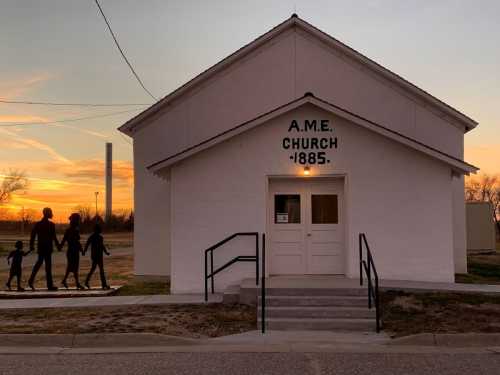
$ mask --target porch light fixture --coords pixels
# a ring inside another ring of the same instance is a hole
[[[310,174],[310,167],[306,166],[303,171],[304,176],[309,176]]]

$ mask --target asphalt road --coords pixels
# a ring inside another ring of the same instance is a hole
[[[2,375],[18,374],[29,375],[34,374],[67,375],[94,374],[119,375],[161,374],[218,375],[227,374],[250,375],[278,374],[295,375],[343,374],[370,375],[391,375],[435,374],[439,375],[472,374],[476,375],[500,373],[500,354],[443,354],[347,353],[226,353],[215,352],[210,353],[192,353],[120,354],[100,354],[86,355],[80,354],[44,355],[0,355],[0,371]]]

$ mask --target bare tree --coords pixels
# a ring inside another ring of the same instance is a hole
[[[93,217],[92,212],[92,207],[89,205],[79,205],[74,208],[74,211],[80,214],[82,223],[83,222],[89,222],[91,221]]]
[[[476,178],[470,177],[465,184],[465,193],[467,201],[477,201],[488,202],[491,204],[493,211],[493,218],[496,224],[497,231],[500,235],[500,177],[496,175],[483,174]]]
[[[19,215],[19,219],[25,224],[30,224],[34,223],[36,219],[38,214],[36,210],[30,208],[26,209],[24,207],[20,210]]]
[[[22,191],[27,189],[29,185],[29,181],[24,172],[17,170],[11,170],[6,174],[4,175],[2,183],[0,185],[0,205],[4,204],[10,201],[14,193]]]

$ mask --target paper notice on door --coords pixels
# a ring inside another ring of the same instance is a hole
[[[276,213],[276,223],[288,223],[288,213]]]

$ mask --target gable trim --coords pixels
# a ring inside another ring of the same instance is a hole
[[[412,138],[386,127],[320,98],[316,97],[311,93],[307,93],[301,97],[245,122],[176,153],[168,157],[147,166],[147,169],[156,172],[162,169],[170,166],[188,157],[253,128],[269,120],[305,104],[310,103],[316,106],[353,122],[386,137],[396,141],[444,162],[452,167],[454,171],[463,174],[475,173],[480,169],[462,160]]]

